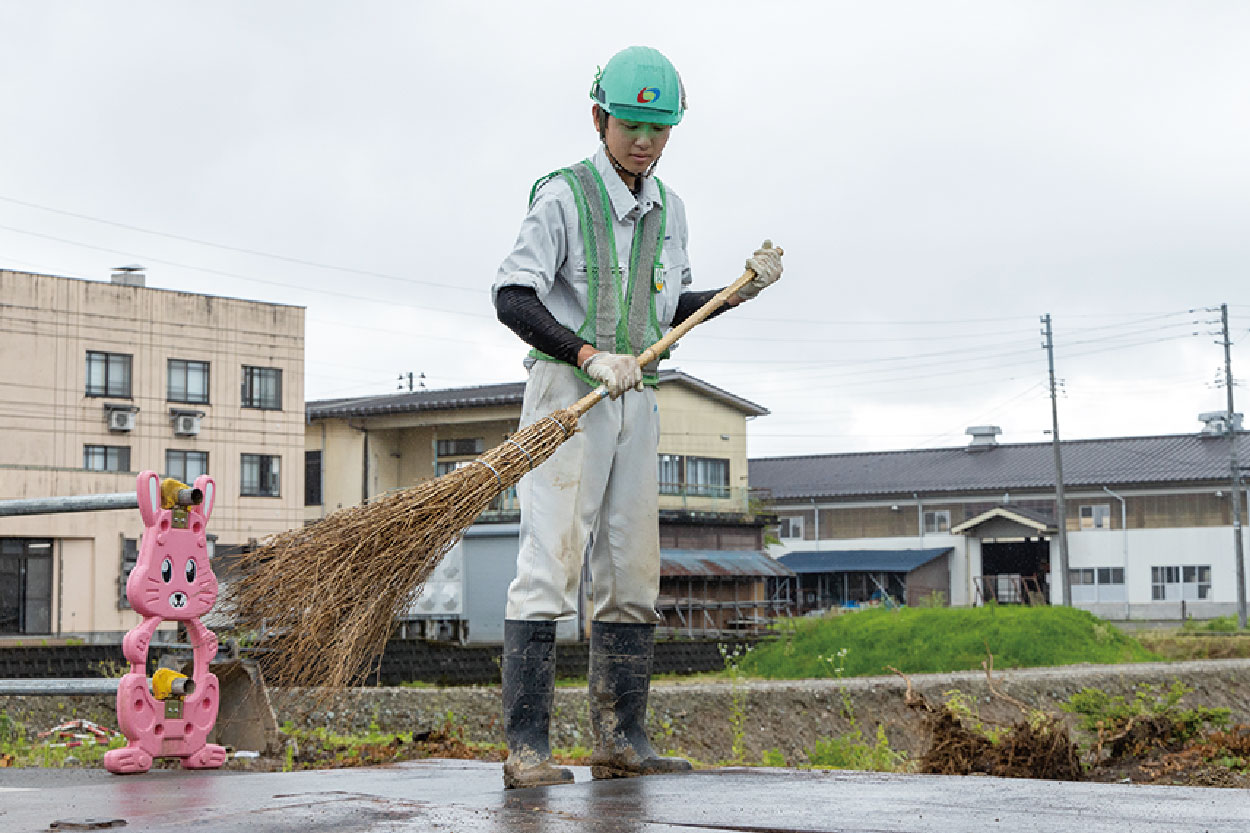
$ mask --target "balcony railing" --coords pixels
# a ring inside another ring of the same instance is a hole
[[[699,497],[729,499],[733,496],[731,487],[722,485],[670,483],[662,482],[659,485],[659,495],[666,496]]]

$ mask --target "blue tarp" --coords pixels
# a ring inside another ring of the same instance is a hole
[[[854,572],[887,572],[904,573],[909,572],[953,551],[953,547],[922,549],[810,551],[794,552],[780,557],[778,561],[798,574]]]

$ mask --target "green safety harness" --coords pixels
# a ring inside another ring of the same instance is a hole
[[[607,189],[598,171],[588,159],[540,178],[531,189],[530,206],[542,184],[560,175],[569,185],[575,198],[587,265],[587,314],[577,334],[600,351],[636,355],[659,340],[662,335],[655,308],[655,294],[664,289],[661,255],[666,225],[666,192],[661,180],[654,178],[660,193],[660,202],[649,210],[636,225],[631,251],[628,282],[622,286],[615,236],[611,223],[611,205]],[[654,388],[658,384],[657,359],[643,368],[643,383]],[[530,353],[536,360],[560,361],[534,348]],[[599,383],[577,368],[578,376],[595,388]]]

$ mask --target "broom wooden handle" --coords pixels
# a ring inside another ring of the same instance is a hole
[[[640,365],[644,366],[654,361],[694,327],[703,321],[756,276],[754,271],[748,268],[742,275],[731,284],[723,289],[707,302],[637,357]],[[602,385],[576,402],[571,408],[579,417],[608,395],[607,387]]]

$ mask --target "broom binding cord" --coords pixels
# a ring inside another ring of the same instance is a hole
[[[529,464],[529,470],[533,470],[535,464],[532,457],[526,449],[518,443],[509,438],[505,442],[514,446],[525,456]]]
[[[482,465],[492,472],[501,490],[505,488],[502,477],[497,469],[479,457],[474,462]],[[520,448],[520,446],[515,443],[512,444]]]

